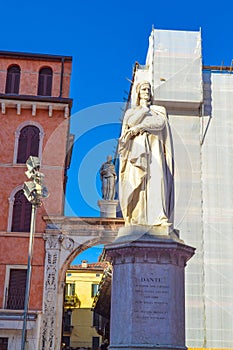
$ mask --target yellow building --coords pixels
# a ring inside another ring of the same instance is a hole
[[[94,313],[91,310],[94,298],[97,293],[104,269],[108,266],[108,262],[100,262],[88,264],[85,260],[81,265],[70,266],[66,273],[66,283],[64,297],[63,329],[63,343],[65,349],[75,349],[81,347],[92,349],[98,349],[102,341],[100,320],[99,316]]]

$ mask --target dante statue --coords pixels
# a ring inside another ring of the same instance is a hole
[[[112,157],[110,154],[107,158],[107,161],[103,163],[100,169],[100,176],[102,183],[102,198],[105,200],[114,200],[115,194],[115,186],[117,178],[117,177],[114,165],[112,162]]]
[[[171,134],[166,111],[164,107],[152,104],[151,84],[147,81],[143,81],[137,85],[136,90],[137,98],[136,107],[128,109],[124,116],[121,135],[119,141],[120,165],[119,192],[120,205],[126,226],[130,225],[169,226],[173,223],[174,192],[173,179],[174,169],[173,158],[173,152]]]

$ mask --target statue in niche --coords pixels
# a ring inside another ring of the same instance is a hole
[[[102,164],[101,168],[100,169],[100,176],[102,183],[102,198],[105,200],[114,200],[115,194],[115,188],[117,177],[114,164],[112,162],[112,156],[109,155],[106,162]]]
[[[152,104],[151,84],[147,81],[143,81],[137,85],[136,90],[137,98],[136,107],[128,109],[124,116],[121,135],[119,141],[120,166],[119,191],[120,203],[123,216],[125,221],[125,225],[171,226],[173,222],[174,198],[173,173],[174,175],[173,152],[171,134],[166,111],[164,107]]]

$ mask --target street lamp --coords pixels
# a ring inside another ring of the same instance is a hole
[[[25,295],[23,322],[22,334],[21,343],[21,350],[26,350],[26,333],[27,319],[29,299],[30,290],[31,274],[31,261],[33,249],[33,240],[35,231],[35,227],[36,209],[42,205],[42,199],[48,197],[48,192],[47,188],[43,185],[44,174],[40,172],[40,160],[38,157],[30,156],[26,162],[27,170],[25,173],[26,175],[31,181],[26,181],[23,188],[24,194],[30,203],[32,203],[31,219],[30,226],[30,233],[28,253],[27,273]]]

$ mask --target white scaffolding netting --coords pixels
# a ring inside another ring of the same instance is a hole
[[[154,100],[167,108],[173,137],[175,166],[175,225],[185,243],[196,248],[196,253],[186,267],[186,345],[191,348],[233,348],[233,284],[232,280],[233,262],[232,248],[233,244],[233,91],[233,74],[202,70],[201,32],[153,30],[150,37],[146,65],[138,67],[135,74],[130,103],[135,104],[135,88],[140,81],[145,80],[150,81],[153,90]],[[203,101],[203,116],[200,115],[200,107]]]
[[[233,238],[233,182],[232,178],[233,174],[233,75],[206,72],[204,76],[205,84],[209,84],[211,93],[209,98],[211,99],[212,113],[211,118],[206,135],[202,148],[202,174],[203,196],[203,222],[204,260],[205,282],[204,288],[206,328],[206,347],[215,347],[232,348],[233,344],[233,281],[232,277],[233,267],[233,256],[232,252]]]
[[[201,41],[201,32],[154,30],[153,30],[150,37],[149,43],[149,47],[146,64],[150,66],[151,73],[154,89],[154,95],[156,100],[160,100],[198,102],[202,102],[202,64]]]
[[[202,63],[201,40],[201,32],[176,31],[158,30],[153,29],[149,39],[149,46],[145,66],[140,66],[135,75],[134,86],[132,92],[132,104],[135,104],[135,88],[138,82],[145,80],[149,80],[153,88],[153,96],[156,101],[170,101],[193,102],[198,103],[202,102]]]
[[[233,167],[233,75],[208,71],[203,73],[204,96],[204,113],[202,117],[186,115],[169,116],[172,127],[175,153],[175,161],[177,168],[175,179],[176,194],[175,225],[180,230],[180,234],[186,243],[196,248],[196,253],[186,267],[186,343],[187,347],[202,348],[232,349],[233,339],[233,282],[232,278],[233,264],[232,248],[233,244],[233,183],[232,179]]]

